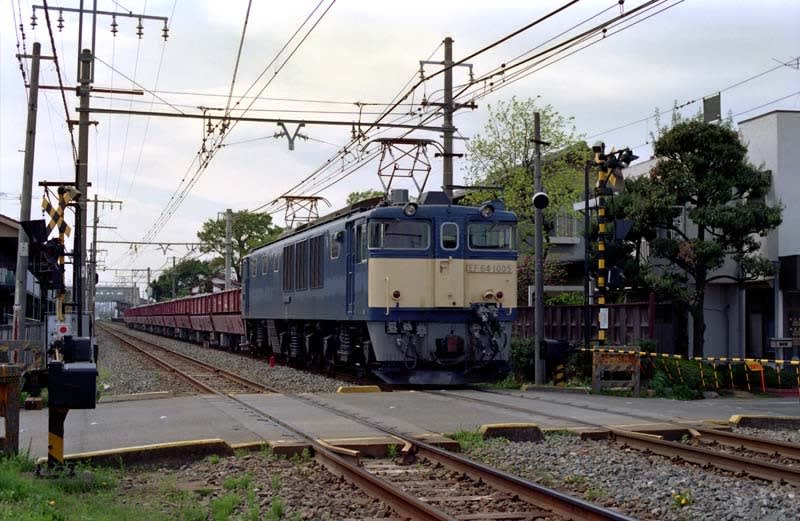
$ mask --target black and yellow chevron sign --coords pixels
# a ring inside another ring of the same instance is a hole
[[[71,233],[71,228],[64,219],[64,210],[68,201],[65,201],[65,197],[59,197],[59,203],[57,207],[54,207],[50,202],[46,196],[44,196],[42,202],[41,207],[50,217],[47,227],[48,234],[54,228],[58,228],[59,232],[64,234],[69,237]]]

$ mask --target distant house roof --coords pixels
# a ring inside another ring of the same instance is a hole
[[[11,218],[0,213],[0,237],[18,238],[19,227],[19,222]]]

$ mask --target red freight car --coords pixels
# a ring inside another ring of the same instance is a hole
[[[215,293],[197,295],[130,308],[124,312],[124,319],[128,327],[166,336],[187,340],[192,340],[226,348],[236,348],[244,337],[244,328],[241,316],[241,293],[239,288]]]

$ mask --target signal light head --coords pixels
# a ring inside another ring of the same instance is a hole
[[[495,210],[494,206],[488,203],[486,203],[481,206],[479,210],[480,216],[486,219],[486,218],[490,218],[493,214]]]
[[[418,207],[416,203],[410,202],[404,206],[403,210],[403,214],[408,217],[414,217],[417,212]]]

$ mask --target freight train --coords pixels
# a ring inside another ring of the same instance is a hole
[[[195,341],[206,341],[225,347],[243,346],[255,352],[278,355],[298,366],[336,367],[345,366],[367,370],[387,383],[456,385],[508,372],[511,326],[517,308],[516,216],[496,200],[477,206],[456,205],[442,192],[424,192],[417,201],[408,201],[407,191],[397,190],[387,200],[375,199],[358,203],[287,232],[269,244],[254,249],[242,259],[240,289],[136,307],[126,311],[124,318],[128,326]]]

